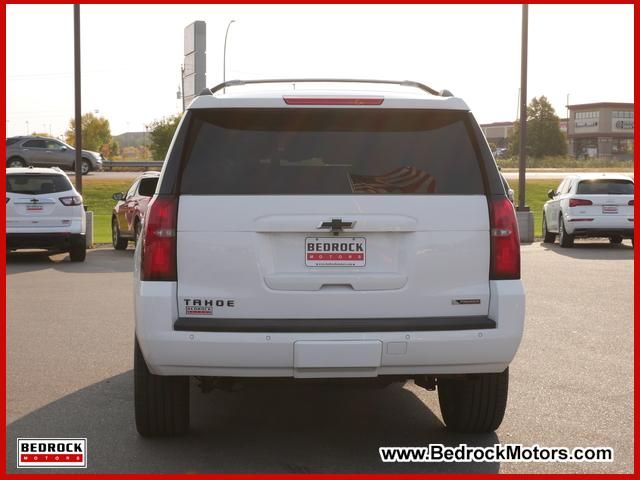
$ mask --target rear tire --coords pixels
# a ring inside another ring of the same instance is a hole
[[[161,376],[150,373],[136,338],[134,354],[134,387],[135,417],[136,427],[139,434],[145,437],[179,435],[186,433],[189,427],[189,376]]]
[[[72,262],[84,262],[86,257],[86,241],[84,237],[76,239],[72,239],[72,244],[69,253],[71,263]]]
[[[87,159],[83,159],[81,163],[81,171],[82,175],[87,175],[92,169],[91,163]]]
[[[117,219],[114,217],[112,217],[112,244],[115,250],[125,250],[128,245],[128,241],[126,238],[122,238],[120,235]]]
[[[17,168],[24,167],[26,166],[26,162],[20,158],[16,157],[12,157],[14,158],[10,158],[7,162],[7,168]]]
[[[556,234],[549,232],[547,226],[546,217],[543,213],[542,225],[543,243],[554,243],[556,238]]]
[[[567,233],[565,229],[564,222],[562,215],[560,215],[559,220],[559,242],[561,247],[565,248],[569,248],[573,247],[574,243],[574,236]]]
[[[467,433],[485,433],[494,431],[499,427],[503,419],[507,404],[509,369],[499,373],[473,374],[460,379],[450,378],[438,379],[438,395],[440,407],[444,422],[448,429],[458,432]]]
[[[622,236],[618,235],[614,235],[614,236],[609,237],[610,243],[616,245],[621,244],[623,240]]]

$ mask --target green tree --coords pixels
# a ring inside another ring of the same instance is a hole
[[[83,149],[100,152],[103,146],[111,143],[112,138],[110,130],[109,121],[105,118],[96,116],[92,113],[87,113],[82,116],[81,124],[82,128],[82,145]],[[75,119],[71,119],[69,123],[69,128],[65,134],[66,142],[75,147]]]
[[[537,158],[546,156],[565,155],[567,150],[566,139],[560,128],[559,119],[550,103],[544,95],[538,98],[534,97],[527,108],[527,155]],[[518,155],[519,149],[519,124],[516,124],[510,139],[511,151],[511,155]]]
[[[148,125],[147,125],[150,135],[150,149],[153,154],[153,159],[163,161],[165,157],[181,117],[181,115],[177,115],[155,121]]]

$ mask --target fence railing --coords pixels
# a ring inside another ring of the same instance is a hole
[[[147,161],[119,161],[103,160],[103,170],[110,171],[115,167],[120,169],[135,168],[147,168],[149,169],[154,168],[161,169],[163,165],[164,161],[153,161],[155,160]]]

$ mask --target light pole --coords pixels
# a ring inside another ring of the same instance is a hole
[[[230,20],[227,26],[225,36],[224,42],[223,59],[223,84],[226,80],[226,55],[227,39],[230,27],[234,22],[235,24],[235,20]],[[223,88],[223,93],[225,90],[225,88]]]
[[[73,7],[74,15],[74,70],[75,104],[75,126],[74,130],[75,138],[75,170],[76,190],[82,195],[82,132],[81,93],[81,68],[80,17],[80,5],[76,3]]]

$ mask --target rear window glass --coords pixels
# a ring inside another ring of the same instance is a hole
[[[10,139],[6,139],[6,146],[8,146],[12,145],[16,143],[21,139],[19,138],[8,138]]]
[[[6,191],[12,193],[36,195],[68,191],[72,189],[72,185],[67,177],[63,175],[56,175],[12,174],[6,176]]]
[[[423,110],[364,109],[234,109],[230,110],[196,110],[187,140],[186,160],[180,190],[184,194],[448,194],[485,194],[477,154],[470,139],[467,112]]]
[[[605,195],[618,194],[633,195],[634,191],[634,183],[628,180],[619,180],[604,179],[600,180],[596,180],[582,181],[578,184],[576,194],[587,194],[596,195],[600,194]]]

